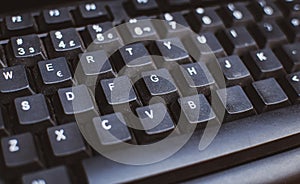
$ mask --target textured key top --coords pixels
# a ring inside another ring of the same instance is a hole
[[[285,61],[282,63],[287,71],[291,73],[292,72],[299,71],[300,69],[300,43],[294,43],[292,44],[287,44],[282,46],[281,49],[276,52],[277,55],[281,61]]]
[[[35,94],[35,95],[17,98],[14,100],[15,108],[17,113],[18,121],[21,126],[17,129],[14,130],[23,131],[31,131],[38,132],[45,129],[47,127],[48,127],[55,124],[54,123],[50,115],[50,113],[44,95],[40,94]]]
[[[220,104],[225,110],[225,116],[224,120],[226,121],[230,121],[248,116],[255,114],[255,111],[253,106],[249,99],[243,90],[240,86],[234,86],[225,89],[221,89],[216,91],[217,96]],[[216,112],[221,120],[223,115],[222,112],[223,111],[218,108],[216,108]]]
[[[156,1],[154,0],[129,0],[127,10],[128,10],[128,14],[135,17],[135,16],[148,14],[152,15],[158,13],[158,5]]]
[[[58,183],[71,184],[71,181],[67,170],[65,166],[60,166],[58,167],[52,168],[45,170],[40,171],[26,174],[22,176],[22,184],[56,184]]]
[[[296,73],[289,74],[286,78],[286,79],[288,82],[286,86],[289,88],[286,88],[286,92],[289,96],[291,100],[292,103],[299,103],[300,101],[300,72],[296,72]]]
[[[22,35],[34,32],[36,30],[36,26],[34,22],[33,18],[29,13],[25,13],[23,14],[19,14],[5,17],[5,23],[6,27],[5,28],[5,33],[9,35],[17,34],[21,34]]]
[[[43,30],[41,31],[46,31],[57,28],[61,28],[68,27],[72,26],[73,22],[69,11],[66,7],[62,7],[60,8],[59,8],[43,10],[42,13],[41,17],[39,17],[39,29]]]
[[[274,2],[270,0],[260,0],[256,1],[253,1],[248,7],[257,20],[263,20],[261,19],[268,20],[275,20],[280,18],[283,16],[281,11],[280,10]]]
[[[285,72],[282,65],[271,49],[266,49],[262,50],[254,51],[250,52],[250,57],[244,57],[245,63],[248,67],[250,70],[251,68],[252,76],[256,79],[261,79],[271,77],[279,77],[286,73]]]
[[[250,92],[251,99],[255,107],[258,112],[263,112],[271,110],[288,105],[289,103],[288,98],[280,86],[274,78],[270,78],[263,80],[254,82],[252,85],[253,89]]]
[[[35,65],[37,61],[46,59],[46,56],[43,45],[42,45],[41,41],[37,35],[32,34],[32,35],[21,36],[17,37],[12,37],[10,40],[11,49],[12,49],[13,58],[11,58],[11,65],[20,64],[24,64],[27,66],[33,66]]]
[[[80,4],[78,8],[78,9],[74,14],[76,21],[78,25],[84,25],[88,23],[101,22],[105,21],[110,20],[110,16],[103,3],[99,2],[86,2],[88,3]]]
[[[114,113],[107,115],[93,118],[93,124],[97,133],[99,140],[102,145],[112,145],[124,142],[129,142],[132,138],[131,134],[128,129],[125,121],[122,114],[120,113]]]

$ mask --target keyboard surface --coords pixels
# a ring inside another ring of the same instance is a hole
[[[296,163],[300,161],[294,155],[299,152],[300,120],[300,42],[300,2],[296,0],[215,1],[181,0],[101,0],[84,2],[77,1],[8,13],[0,13],[0,174],[0,183],[48,184],[57,183],[176,183],[195,178],[191,183],[218,183],[222,180],[232,183],[268,183],[300,181],[299,177],[300,169],[293,165],[293,169],[275,177],[262,177],[263,168],[270,168],[270,160],[279,157],[280,163],[287,163],[284,159],[291,159]],[[244,178],[251,167],[258,169],[257,178]],[[274,171],[281,169],[274,166]]]

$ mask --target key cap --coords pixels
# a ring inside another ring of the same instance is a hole
[[[83,138],[79,129],[76,123],[69,123],[63,125],[52,127],[47,129],[47,142],[49,142],[45,148],[49,154],[49,159],[51,162],[51,164],[55,165],[59,163],[70,163],[88,156],[88,148],[85,144]]]
[[[16,98],[14,101],[15,108],[17,116],[17,119],[19,123],[19,128],[15,128],[14,130],[19,132],[30,131],[36,132],[40,132],[46,128],[47,127],[52,126],[55,124],[51,117],[45,97],[41,94],[36,94],[29,96]]]
[[[15,97],[20,96],[24,96],[34,94],[34,92],[31,86],[30,81],[25,68],[24,65],[18,65],[14,66],[0,69],[0,94],[4,97],[0,100],[6,102],[11,100]]]
[[[48,34],[50,34],[49,42],[50,42],[47,49],[49,54],[52,58],[59,57],[66,57],[67,59],[71,59],[78,55],[78,54],[83,52],[83,47],[81,43],[81,40],[78,34],[74,28],[68,28],[58,31],[52,31]]]
[[[77,25],[85,25],[88,23],[103,22],[109,20],[111,20],[111,17],[103,3],[99,2],[87,2],[89,3],[80,4],[76,12],[74,12],[75,20],[76,18]]]
[[[283,16],[281,11],[280,10],[273,1],[269,0],[259,0],[251,3],[248,7],[249,9],[258,21],[263,20],[276,20],[282,17]]]
[[[217,114],[220,119],[223,119],[224,112],[223,114],[222,110],[225,109],[225,114],[224,121],[232,121],[234,120],[243,118],[255,114],[255,111],[253,106],[249,99],[243,90],[240,86],[234,86],[224,89],[220,89],[216,91],[217,98],[219,101],[219,105],[223,107],[221,108],[217,108],[215,109]]]
[[[58,88],[69,87],[74,83],[69,67],[65,58],[63,57],[38,62],[38,73],[41,75],[36,75],[36,81],[38,82],[39,86],[39,90],[46,95],[53,94],[57,91]]]
[[[27,172],[33,170],[39,169],[43,166],[41,162],[39,154],[38,154],[32,134],[28,133],[23,133],[25,134],[20,134],[9,137],[2,138],[1,141],[3,156],[6,168],[6,173],[7,177],[14,177],[19,174],[25,171]]]
[[[55,99],[55,109],[54,109],[60,123],[64,123],[74,121],[74,114],[75,116],[77,121],[81,120],[80,118],[90,117],[95,114],[95,109],[94,104],[92,100],[92,98],[86,86],[82,85],[78,85],[78,86],[66,88],[62,88],[58,90],[58,99]]]
[[[255,41],[249,33],[245,27],[237,26],[239,27],[230,28],[217,34],[217,36],[223,46],[228,54],[234,54],[241,55],[252,50],[257,50],[257,45]]]
[[[111,22],[104,22],[102,23],[90,25],[87,26],[87,30],[84,35],[87,47],[88,46],[88,51],[97,50],[105,50],[109,53],[113,53],[119,48],[123,45],[123,41],[119,34],[119,33],[115,27],[113,27]]]
[[[69,10],[65,7],[61,7],[59,8],[43,10],[42,13],[42,14],[39,18],[39,29],[42,31],[46,31],[55,29],[60,28],[70,27],[73,25],[73,21]]]
[[[14,57],[10,59],[11,66],[12,65],[20,64],[24,64],[27,66],[31,66],[31,67],[35,65],[37,61],[46,59],[47,56],[46,56],[43,45],[42,45],[41,41],[37,35],[33,34],[31,35],[21,36],[17,37],[13,37],[10,39],[11,51]]]
[[[197,32],[212,32],[214,33],[221,29],[225,28],[225,27],[221,19],[216,12],[214,7],[210,8],[205,8],[199,7],[190,14],[187,19],[190,25],[196,33]]]
[[[120,113],[114,113],[107,115],[93,118],[93,124],[97,133],[100,143],[107,146],[109,145],[113,145],[124,142],[129,142],[132,138],[132,136],[127,127],[123,115]]]
[[[5,119],[3,115],[4,115],[2,111],[0,111],[0,137],[8,136],[9,135],[9,131],[6,125],[6,123]]]
[[[29,173],[22,176],[22,184],[54,184],[58,183],[71,184],[71,181],[67,170],[65,166],[58,166],[60,167],[56,167],[45,170],[40,171],[32,173]]]
[[[136,132],[140,142],[143,143],[149,143],[158,140],[167,136],[168,136],[171,131],[175,128],[174,123],[167,109],[164,104],[161,103],[155,104],[143,107],[137,108],[136,110],[141,126],[138,132],[137,130]]]
[[[295,16],[288,18],[284,20],[281,26],[283,30],[284,30],[290,41],[299,41],[300,39],[300,16]]]
[[[278,1],[278,3],[282,10],[285,15],[289,16],[293,16],[300,15],[300,5],[298,1]]]
[[[288,98],[281,87],[280,86],[274,78],[270,78],[259,81],[253,82],[252,84],[252,88],[250,88],[250,93],[251,99],[254,105],[256,110],[261,113],[262,112],[270,111],[271,110],[282,107],[287,106],[289,103]]]
[[[121,111],[129,112],[139,106],[140,106],[140,103],[137,96],[134,88],[132,84],[130,79],[126,76],[122,76],[117,78],[109,79],[105,79],[100,81],[100,83],[101,89],[96,90],[99,92],[95,92],[100,96],[96,96],[96,97],[100,111],[104,114],[116,112]]]
[[[267,47],[274,48],[283,44],[287,43],[287,37],[276,23],[277,22],[267,21],[263,21],[258,23],[257,23],[255,27],[254,28],[253,26],[251,31],[253,36],[258,44],[261,48]]]
[[[36,26],[34,22],[33,18],[29,13],[25,13],[23,14],[19,14],[11,16],[6,16],[5,19],[5,34],[9,35],[10,36],[18,34],[25,35],[23,34],[28,34],[33,32],[36,30]]]
[[[284,61],[282,63],[287,71],[290,73],[300,70],[300,44],[298,43],[294,43],[292,44],[287,44],[282,46],[281,49],[276,52],[278,57],[280,58],[280,61]]]
[[[98,50],[100,51],[86,52],[84,53],[79,55],[79,64],[76,69],[75,77],[76,77],[80,84],[84,84],[88,86],[94,86],[98,84],[99,80],[104,79],[112,78],[116,77],[116,74],[109,60],[105,51],[103,50]]]
[[[128,13],[130,16],[135,17],[139,15],[152,15],[158,13],[158,5],[155,0],[129,0],[128,3],[128,8],[127,6]]]
[[[287,84],[286,92],[289,96],[291,100],[292,103],[299,103],[300,101],[300,72],[295,72],[297,73],[288,74],[290,75],[286,76]]]
[[[248,57],[249,56],[244,57],[245,63],[248,67],[249,68],[251,69],[252,75],[256,80],[272,77],[279,77],[286,73],[285,72],[282,65],[271,49],[262,49],[264,50],[252,51],[250,52],[250,56]]]

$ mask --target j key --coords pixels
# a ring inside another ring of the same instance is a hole
[[[141,17],[137,19],[130,19],[126,24],[119,26],[118,25],[118,30],[124,40],[125,43],[131,43],[144,40],[144,41],[151,40],[156,40],[158,39],[158,35],[156,30],[150,19],[142,19],[145,17]]]
[[[255,50],[257,49],[257,45],[255,41],[249,33],[245,27],[238,26],[233,28],[227,29],[217,35],[219,39],[223,45],[226,50],[227,54],[235,54],[240,55],[245,53],[251,50]]]
[[[285,61],[283,62],[282,62],[285,68],[289,73],[293,72],[298,71],[300,70],[300,43],[295,43],[291,44],[287,44],[282,46],[281,50],[278,51],[277,54],[281,61]]]
[[[217,115],[218,115],[221,120],[223,115],[223,109],[225,110],[225,115],[224,120],[226,121],[230,121],[248,116],[255,114],[255,111],[253,106],[249,99],[243,90],[240,86],[235,86],[224,89],[216,90],[216,94],[220,104],[222,108],[216,108]]]
[[[19,132],[23,131],[31,131],[40,132],[46,128],[47,127],[54,125],[54,123],[50,115],[50,113],[44,95],[40,94],[36,94],[29,96],[16,98],[14,101],[17,117],[19,124],[19,128],[17,129]]]
[[[155,41],[155,46],[157,50],[158,54],[162,56],[162,60],[161,62],[158,58],[158,62],[157,65],[162,65],[162,63],[167,62],[176,62],[181,64],[185,63],[189,63],[192,61],[191,60],[188,53],[179,38],[169,38],[167,39]]]
[[[130,132],[129,131],[123,116],[121,113],[114,113],[107,115],[93,118],[93,124],[97,133],[99,140],[102,145],[113,145],[124,142],[128,142],[132,140],[132,136]]]
[[[84,84],[88,86],[94,86],[98,83],[100,79],[103,79],[112,78],[116,76],[116,74],[109,60],[105,51],[103,50],[98,50],[100,51],[86,52],[84,53],[79,55],[79,64],[76,70],[75,76],[79,81],[80,84]]]
[[[38,62],[39,73],[41,77],[37,76],[37,80],[39,84],[39,87],[40,91],[46,94],[51,94],[55,93],[58,88],[72,86],[73,82],[71,73],[69,67],[65,58],[63,57],[59,57],[61,58],[57,58]]]
[[[46,59],[46,56],[43,45],[42,45],[41,41],[37,35],[31,34],[33,35],[29,35],[17,37],[12,37],[10,40],[11,47],[14,58],[11,61],[11,65],[13,65],[21,63],[26,65],[27,66],[33,66],[35,65],[37,61]]]
[[[231,86],[236,85],[245,86],[252,82],[254,80],[253,79],[250,73],[244,64],[238,56],[234,55],[233,55],[231,56],[230,56],[218,59],[218,62],[223,72],[226,83],[227,86]]]
[[[300,101],[300,72],[296,72],[298,73],[293,73],[287,76],[286,79],[287,79],[289,88],[286,89],[292,89],[286,91],[289,96],[290,96],[292,103],[299,103]]]
[[[22,184],[56,184],[58,183],[71,184],[71,181],[67,170],[65,166],[60,166],[58,167],[57,167],[49,169],[31,173],[26,174],[22,176]]]
[[[139,136],[136,136],[140,138],[140,142],[145,143],[167,136],[175,127],[170,115],[167,109],[164,104],[160,103],[157,104],[154,104],[149,106],[141,107],[136,109],[137,114],[139,119],[142,126],[140,127],[139,131],[136,131]]]
[[[24,96],[34,94],[34,92],[29,81],[31,81],[29,79],[24,65],[15,65],[17,66],[8,67],[0,69],[0,90],[1,96],[10,97],[8,98],[10,99],[4,98],[6,99],[2,98],[4,101],[9,100],[13,100],[11,98],[18,96]]]
[[[207,32],[203,33],[199,34],[201,35],[196,35],[194,34],[183,41],[185,46],[188,50],[192,58],[198,61],[208,62],[211,60],[215,60],[216,57],[222,57],[226,55],[226,54],[222,46],[218,40],[213,33]]]
[[[7,175],[12,175],[9,177],[16,177],[16,174],[19,174],[23,172],[27,172],[31,170],[35,170],[40,168],[43,166],[40,159],[32,134],[28,133],[23,133],[25,134],[20,134],[9,137],[2,138],[1,140],[1,144],[3,155],[5,166],[7,167],[6,172],[7,170]]]
[[[270,0],[259,0],[254,2],[248,6],[250,10],[257,20],[275,20],[280,18],[283,16],[281,11],[280,10],[274,2]]]
[[[87,26],[86,39],[86,45],[90,45],[92,42],[94,45],[88,47],[88,50],[93,50],[94,46],[96,50],[100,50],[103,49],[110,53],[114,53],[117,49],[123,45],[123,42],[116,28],[112,26],[112,22],[105,22],[103,23],[95,24]]]
[[[282,25],[282,29],[284,30],[288,37],[290,41],[299,41],[300,39],[300,16],[295,16],[291,17],[285,20],[283,24]]]
[[[104,113],[111,113],[117,110],[118,111],[130,111],[138,106],[139,106],[138,98],[137,97],[133,86],[130,79],[126,76],[122,76],[112,79],[105,79],[100,81],[102,89],[99,90],[100,98],[95,97],[98,99],[98,104],[100,108],[100,111]]]
[[[9,132],[5,123],[5,119],[3,115],[5,114],[1,111],[0,112],[0,137],[6,136],[9,135]]]
[[[207,8],[205,9],[200,7],[198,8],[192,12],[188,19],[189,23],[191,26],[195,31],[196,32],[216,32],[216,31],[224,28],[225,27],[222,20],[221,19],[216,12],[215,8]]]
[[[22,34],[22,35],[34,32],[36,30],[36,26],[34,22],[33,17],[28,13],[24,13],[26,14],[22,14],[10,16],[5,17],[6,33],[6,34],[10,35],[15,34]]]
[[[162,22],[155,22],[155,25],[157,30],[161,37],[162,38],[178,37],[182,38],[188,34],[190,30],[189,31],[190,28],[187,22],[183,16],[180,12],[176,12],[172,13],[166,13],[160,16],[160,18],[164,21]]]
[[[251,69],[252,75],[256,80],[271,77],[279,77],[285,74],[284,68],[278,59],[272,51],[271,49],[266,49],[262,50],[254,51],[250,52],[250,57],[246,56],[245,59],[245,64]]]
[[[182,93],[182,94],[187,95],[191,95],[197,93],[202,93],[206,95],[209,95],[211,91],[211,87],[216,83],[206,66],[205,63],[201,62],[197,62],[197,63],[186,64],[180,66],[180,74],[179,74],[172,72],[172,76],[173,75],[175,80],[176,80],[177,85]],[[182,74],[183,78],[180,77]]]
[[[250,11],[249,11],[244,3],[229,3],[218,11],[220,16],[228,27],[240,25],[248,25],[254,23],[254,18]]]
[[[158,13],[158,5],[156,1],[154,0],[128,0],[130,1],[129,4],[130,9],[127,10],[129,10],[128,13],[132,16],[136,16],[142,14],[148,14],[152,15]]]
[[[286,95],[281,87],[274,78],[271,78],[263,80],[252,83],[252,87],[250,90],[251,99],[255,107],[258,112],[263,112],[271,110],[288,105],[289,103],[287,95]]]
[[[94,2],[96,3],[90,2],[92,3],[88,3],[80,4],[77,11],[74,15],[76,19],[77,23],[77,24],[82,25],[89,23],[96,22],[101,22],[105,21],[110,20],[110,16],[103,3],[99,2]]]
[[[83,47],[82,46],[80,37],[78,33],[76,32],[75,28],[68,28],[58,31],[52,31],[48,34],[50,34],[50,40],[51,40],[49,44],[48,52],[51,57],[65,57],[69,59],[71,59],[78,55],[78,54],[82,52]]]
[[[70,13],[68,9],[64,7],[60,7],[62,8],[50,9],[44,10],[42,11],[42,15],[40,18],[40,25],[39,29],[40,29],[43,31],[51,30],[51,29],[67,27],[72,26],[73,23],[72,20]]]
[[[167,69],[158,69],[160,70],[155,70],[146,72],[142,72],[140,81],[138,81],[137,87],[144,103],[145,104],[149,104],[150,100],[161,102],[163,101],[166,104],[170,104],[173,100],[177,98],[178,95],[178,91],[176,85]]]
[[[47,129],[47,136],[50,143],[50,144],[49,146],[48,144],[46,149],[51,149],[47,151],[47,153],[51,153],[49,158],[52,162],[52,164],[57,164],[57,162],[63,162],[64,161],[69,162],[71,158],[73,161],[80,158],[86,157],[88,153],[88,149],[84,142],[83,138],[78,127],[76,123],[69,123],[63,125],[52,127]]]
[[[74,115],[76,115],[76,120],[81,120],[78,118],[83,118],[86,116],[94,115],[95,108],[94,105],[92,98],[86,86],[82,85],[78,85],[78,86],[66,88],[62,88],[58,90],[58,98],[55,104],[55,110],[57,111],[59,122],[64,123],[69,122],[73,120],[74,122]]]

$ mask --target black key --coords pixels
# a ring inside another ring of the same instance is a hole
[[[275,3],[273,1],[269,0],[257,0],[259,1],[254,1],[253,3],[249,5],[249,9],[258,21],[263,19],[266,20],[275,20],[283,17],[282,13]]]
[[[56,99],[55,104],[55,110],[59,120],[59,122],[64,123],[72,121],[74,121],[74,114],[76,118],[76,120],[81,120],[78,118],[90,117],[88,116],[94,115],[95,111],[94,102],[93,104],[92,98],[86,86],[82,85],[78,85],[78,86],[66,88],[62,88],[58,90],[58,99]]]
[[[79,64],[77,67],[76,71],[75,76],[79,81],[80,84],[84,84],[88,86],[94,86],[102,79],[112,78],[116,76],[116,74],[109,60],[105,51],[103,50],[98,50],[100,51],[86,52],[84,53],[79,55]]]
[[[231,86],[235,85],[246,86],[253,81],[253,79],[250,73],[240,58],[241,57],[239,57],[235,55],[231,55],[233,56],[230,56],[218,59],[218,62],[223,72],[226,83],[227,86]],[[220,82],[219,80],[218,84]]]
[[[15,128],[15,131],[23,132],[25,131],[29,131],[40,132],[46,128],[55,124],[51,118],[47,103],[45,98],[44,95],[40,94],[37,94],[33,95],[24,97],[16,98],[14,101],[17,117],[19,124],[19,129]]]
[[[95,24],[87,26],[87,30],[85,36],[86,45],[88,46],[88,50],[99,50],[103,49],[110,53],[113,53],[124,44],[116,28],[112,26],[112,22],[105,22],[103,23]]]
[[[250,57],[248,56],[244,57],[245,63],[251,71],[252,75],[256,80],[271,77],[279,77],[285,74],[284,68],[278,59],[272,51],[271,49],[265,49],[263,50],[254,51],[250,52]]]
[[[216,12],[216,8],[212,7],[213,8],[203,8],[199,7],[191,13],[188,17],[188,21],[190,25],[194,30],[196,32],[215,32],[225,27],[222,20],[221,19]]]
[[[247,8],[245,3],[230,3],[225,6],[221,8],[218,12],[220,16],[228,27],[240,25],[249,25],[254,23],[254,18],[253,16]]]
[[[22,184],[56,184],[58,183],[71,184],[71,181],[67,170],[65,166],[61,166],[57,167],[49,169],[36,172],[32,173],[29,173],[22,176]]]
[[[47,95],[55,93],[58,88],[67,87],[72,86],[73,82],[71,73],[69,67],[65,58],[64,57],[60,57],[60,58],[51,59],[51,60],[42,61],[38,62],[38,66],[39,70],[38,72],[41,76],[36,76],[39,86],[40,91]]]
[[[271,110],[288,105],[289,103],[288,98],[281,87],[280,86],[274,78],[270,78],[263,80],[254,82],[250,91],[250,93],[251,99],[255,107],[258,112],[263,112]]]
[[[82,136],[77,124],[75,123],[67,123],[69,124],[59,125],[61,126],[52,127],[47,129],[47,133],[48,141],[51,143],[45,148],[47,151],[47,153],[52,153],[48,155],[50,160],[52,164],[56,164],[59,162],[63,163],[66,162],[77,160],[88,156],[88,148],[85,144]]]
[[[130,79],[126,76],[122,76],[112,79],[105,79],[100,81],[101,85],[101,89],[98,90],[100,96],[96,96],[100,110],[103,113],[111,113],[119,111],[130,111],[140,105],[133,86]]]
[[[72,59],[82,52],[83,47],[81,43],[80,35],[76,32],[75,28],[68,28],[58,31],[52,31],[48,34],[50,34],[50,40],[51,40],[49,44],[48,51],[49,55],[54,58],[57,57],[65,57],[68,59]]]
[[[1,141],[3,156],[6,168],[7,175],[10,175],[11,177],[15,177],[17,173],[20,173],[25,171],[28,172],[28,171],[38,169],[42,167],[42,165],[39,154],[38,154],[32,134],[28,133],[23,133],[25,134],[20,134],[9,137],[3,138],[2,137]]]
[[[296,72],[298,73],[293,73],[287,76],[286,78],[288,82],[287,85],[289,87],[285,89],[287,89],[286,92],[289,96],[291,100],[292,103],[299,103],[300,101],[300,72]]]
[[[5,17],[5,34],[11,35],[16,34],[20,34],[22,35],[34,32],[36,30],[36,26],[34,22],[33,18],[29,13],[25,13],[23,14],[22,14],[10,16]]]
[[[283,21],[282,26],[281,26],[283,30],[284,30],[290,41],[299,41],[300,39],[300,16],[294,16],[289,18],[288,18]]]
[[[292,72],[299,71],[300,69],[300,43],[292,43],[294,44],[289,44],[283,45],[279,51],[278,50],[277,54],[281,61],[285,61],[282,63],[287,71],[290,73]]]
[[[88,23],[99,22],[103,22],[111,19],[111,18],[103,3],[99,2],[87,2],[89,3],[80,4],[77,11],[74,14],[76,21],[78,25],[84,25]]]
[[[64,7],[60,7],[62,8],[51,9],[43,10],[42,13],[41,18],[40,16],[39,28],[41,31],[45,31],[57,28],[69,27],[72,26],[73,23],[72,18],[68,9]]]
[[[170,103],[177,98],[178,95],[177,90],[178,92],[176,85],[167,69],[162,69],[145,72],[142,72],[141,76],[142,78],[138,81],[136,86],[144,103],[145,104],[149,104],[150,100],[154,102],[162,102],[166,104]]]
[[[300,5],[299,1],[295,0],[297,1],[291,0],[289,1],[285,0],[280,0],[282,1],[278,1],[278,3],[282,10],[285,15],[290,16],[295,16],[300,15]]]
[[[238,26],[233,28],[227,29],[224,31],[223,31],[217,35],[221,43],[226,50],[227,54],[235,54],[240,55],[250,51],[251,50],[255,50],[257,49],[257,45],[255,41],[249,33],[245,27]]]
[[[189,0],[166,0],[166,2],[169,6],[173,7],[177,7],[175,6],[180,7],[181,7],[188,4],[189,2]]]
[[[7,127],[5,122],[6,122],[4,117],[2,111],[0,111],[0,137],[6,136],[9,135],[9,131],[8,127]]]
[[[11,58],[11,65],[19,64],[21,63],[26,65],[27,66],[33,66],[35,65],[37,61],[46,59],[46,55],[43,47],[41,41],[37,35],[33,34],[31,35],[21,36],[17,37],[13,37],[10,39],[10,43],[13,56],[13,58]]]
[[[134,17],[142,14],[144,15],[146,14],[151,15],[158,13],[158,5],[155,0],[128,0],[131,2],[128,2],[129,9],[127,9],[129,14]]]
[[[249,28],[252,33],[253,36],[258,44],[261,48],[268,47],[273,48],[281,45],[287,43],[287,38],[286,36],[277,24],[276,22],[272,21],[263,21],[258,23],[257,22],[256,26]]]
[[[223,119],[223,116],[225,121],[230,121],[248,116],[255,114],[255,111],[253,106],[249,99],[243,90],[240,86],[234,86],[225,89],[221,89],[216,91],[216,94],[219,101],[219,107],[215,109],[219,119]]]
[[[9,97],[9,99],[5,98],[6,99],[2,98],[3,101],[11,100],[11,98],[18,96],[22,96],[34,94],[34,92],[29,81],[30,81],[28,76],[24,65],[16,65],[18,66],[9,67],[0,69],[0,92],[3,97]]]
[[[131,134],[128,129],[125,121],[122,114],[120,113],[115,113],[107,115],[93,118],[93,124],[97,133],[99,140],[102,145],[112,145],[124,142],[128,142],[133,139],[132,138]]]
[[[168,111],[164,104],[160,103],[156,104],[155,104],[148,106],[137,108],[136,110],[139,120],[141,124],[139,131],[136,131],[138,135],[139,141],[142,143],[146,143],[157,140],[157,139],[162,138],[163,138],[169,134],[175,128],[174,123],[172,120]]]

